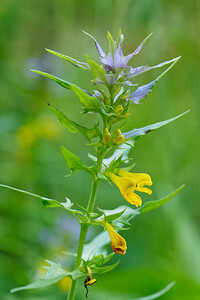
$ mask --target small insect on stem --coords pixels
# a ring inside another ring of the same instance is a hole
[[[89,293],[88,288],[89,284],[91,286],[95,284],[96,283],[96,279],[92,279],[92,274],[91,270],[87,265],[87,269],[88,275],[84,282],[84,286],[86,289],[87,290],[86,294],[86,298],[88,298],[88,291]]]

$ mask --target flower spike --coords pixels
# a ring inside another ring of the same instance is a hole
[[[83,32],[92,38],[94,42],[100,57],[101,62],[104,64],[104,67],[107,73],[111,72],[109,71],[115,72],[119,69],[128,67],[127,64],[131,58],[135,55],[139,54],[139,53],[147,39],[152,35],[152,33],[146,37],[133,53],[131,53],[126,56],[123,55],[122,48],[122,43],[124,38],[122,32],[121,34],[121,30],[119,30],[117,42],[114,41],[110,33],[111,32],[107,32],[108,47],[108,52],[106,55],[105,53],[100,46],[94,37],[84,31]]]

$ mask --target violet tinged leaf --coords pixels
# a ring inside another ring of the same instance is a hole
[[[128,299],[131,300],[151,300],[156,299],[168,292],[175,284],[175,282],[172,282],[165,287],[165,288],[160,291],[156,293],[145,297],[134,299]]]
[[[86,63],[77,61],[77,60],[70,57],[57,52],[49,49],[44,49],[47,51],[52,54],[61,58],[70,63],[76,67],[80,68],[81,69],[90,70],[90,68],[88,64]]]
[[[136,55],[140,53],[138,52],[140,52],[142,48],[145,43],[153,33],[153,32],[149,34],[142,42],[132,54],[132,55]]]
[[[49,104],[48,104],[63,126],[69,130],[71,132],[75,133],[79,132],[80,133],[90,142],[92,138],[94,138],[100,135],[100,133],[97,126],[96,126],[93,128],[87,128],[71,120],[64,114],[60,111]]]
[[[133,138],[135,139],[142,135],[144,135],[148,133],[153,130],[157,129],[181,117],[190,111],[190,110],[187,111],[173,118],[163,121],[150,125],[141,128],[135,129],[134,129],[128,132],[122,133],[126,139],[130,139]]]
[[[94,42],[98,52],[100,56],[100,57],[104,57],[106,55],[96,40],[93,36],[86,32],[82,30],[83,33],[87,35],[91,38],[92,38],[92,39]]]
[[[65,160],[68,167],[68,168],[72,170],[72,174],[79,171],[85,171],[92,175],[93,174],[91,169],[82,164],[81,159],[66,148],[62,146],[61,148],[61,152]]]
[[[71,89],[71,83],[70,83],[59,78],[55,76],[48,73],[36,70],[33,70],[31,69],[29,70],[35,73],[39,74],[48,78],[54,81],[63,87],[67,89]]]
[[[159,200],[151,201],[146,202],[143,206],[137,209],[139,212],[140,213],[150,212],[151,211],[155,209],[160,207],[161,206],[166,203],[174,197],[183,189],[185,185],[180,186],[179,188],[169,195]]]
[[[127,73],[128,77],[128,78],[132,78],[147,71],[154,69],[159,68],[173,62],[178,61],[176,60],[180,58],[178,57],[171,60],[167,61],[166,61],[157,65],[153,66],[149,66],[147,65],[134,68],[130,67],[130,70],[128,74]]]
[[[12,293],[19,291],[31,289],[43,288],[51,285],[59,281],[63,278],[65,277],[69,277],[73,280],[75,280],[83,276],[85,276],[86,275],[78,270],[80,269],[77,269],[71,272],[69,272],[63,269],[59,264],[46,260],[50,265],[51,266],[46,266],[43,268],[47,269],[44,279],[39,279],[34,282],[30,284],[25,286],[12,289],[11,292]]]
[[[152,88],[155,84],[157,80],[155,80],[145,85],[141,86],[138,88],[137,88],[135,92],[129,95],[129,99],[135,103],[135,104],[139,104],[139,101],[145,98],[148,94],[148,93],[152,91]]]
[[[135,104],[139,104],[139,101],[143,99],[147,96],[149,92],[151,92],[153,87],[158,81],[160,79],[169,71],[180,58],[181,57],[177,57],[169,67],[160,75],[154,80],[151,82],[136,89],[136,91],[129,95],[129,99],[135,103]]]

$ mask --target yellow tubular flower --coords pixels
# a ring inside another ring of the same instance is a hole
[[[116,232],[108,222],[105,222],[105,226],[109,234],[111,241],[111,247],[114,252],[119,254],[124,255],[126,252],[127,247],[125,239]]]
[[[152,186],[152,182],[151,179],[149,175],[144,173],[131,173],[126,171],[120,170],[118,174],[119,176],[115,175],[111,173],[109,174],[112,181],[116,184],[125,200],[132,204],[134,204],[136,207],[141,206],[142,202],[141,198],[136,194],[135,195],[134,190],[150,194],[153,192],[149,189],[144,187],[144,185]]]

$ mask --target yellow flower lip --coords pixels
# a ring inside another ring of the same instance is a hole
[[[91,286],[95,284],[96,283],[96,279],[92,279],[85,283],[86,286],[89,285]]]
[[[135,190],[140,192],[144,192],[150,195],[152,192],[149,188],[143,187],[146,185],[151,186],[152,184],[151,178],[148,174],[144,173],[132,173],[122,170],[118,170],[118,176],[111,173],[108,173],[108,175],[112,181],[116,184],[125,200],[132,204],[136,206],[136,207],[141,206],[142,202],[141,198],[135,193],[134,192]]]
[[[105,222],[105,226],[109,234],[111,241],[111,247],[114,252],[119,254],[121,255],[125,255],[127,247],[127,245],[125,239],[116,232],[111,225],[107,222]]]

